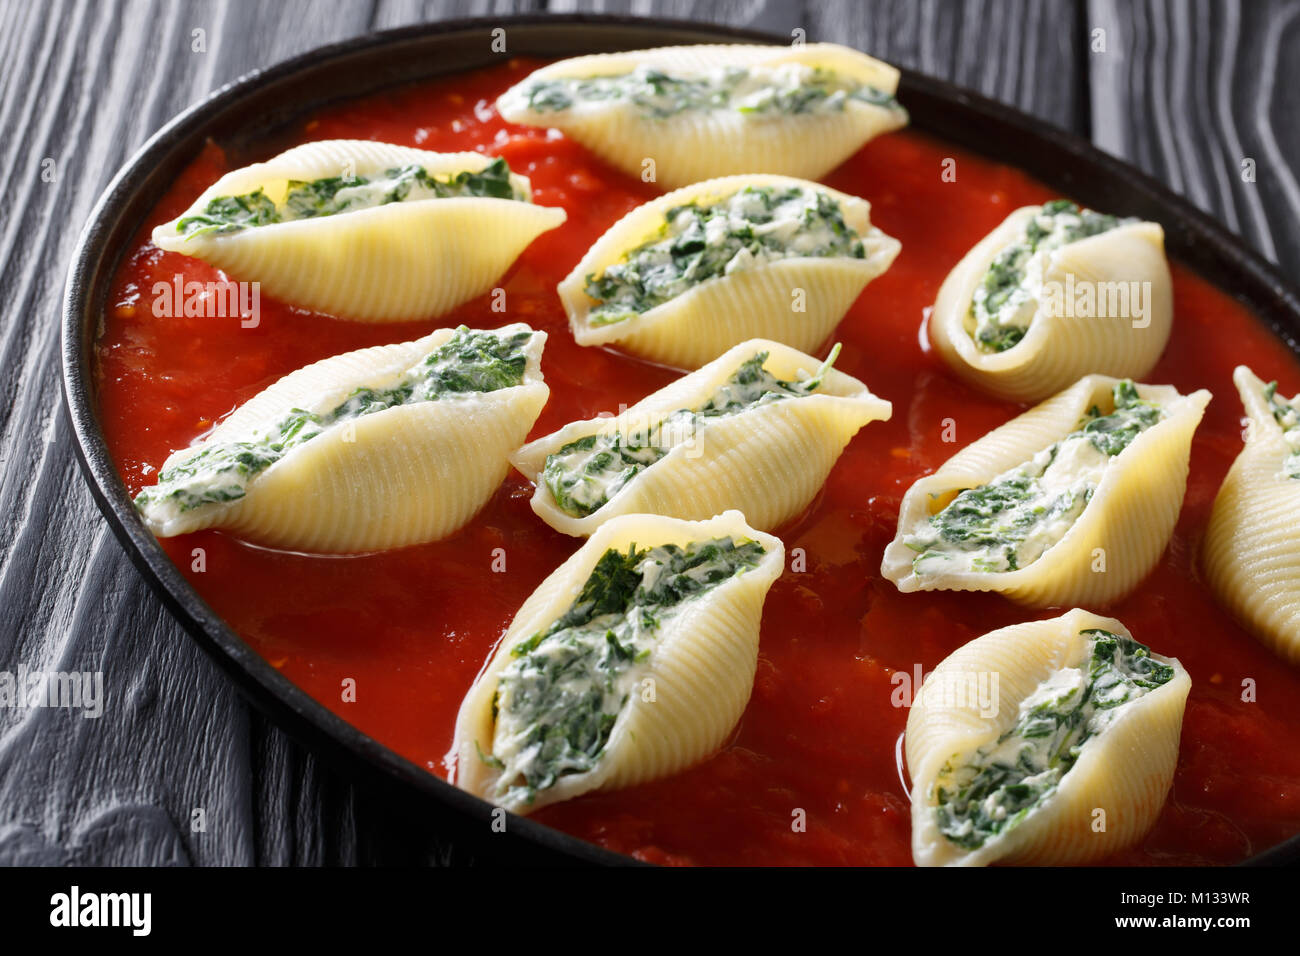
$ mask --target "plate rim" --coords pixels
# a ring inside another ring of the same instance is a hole
[[[92,368],[96,335],[109,283],[129,249],[106,247],[125,207],[138,198],[140,182],[159,157],[172,153],[212,124],[214,116],[266,86],[327,63],[414,41],[432,41],[450,34],[523,26],[557,31],[576,26],[618,31],[694,36],[700,41],[788,44],[789,38],[772,32],[683,19],[584,13],[562,14],[528,13],[440,20],[371,33],[313,48],[272,66],[255,69],[227,83],[171,118],[126,159],[97,199],[78,237],[62,297],[60,354],[64,417],[72,429],[74,452],[93,499],[138,571],[182,627],[222,668],[251,703],[317,755],[355,775],[357,770],[436,800],[446,810],[491,832],[495,807],[403,757],[316,701],[257,654],[205,601],[138,518],[112,458],[99,421]],[[1300,356],[1300,290],[1226,226],[1135,167],[1066,130],[953,83],[900,67],[905,96],[943,101],[966,116],[980,115],[1017,128],[1030,138],[1061,149],[1141,193],[1223,261],[1226,271],[1247,275],[1263,295],[1247,300],[1252,310],[1290,350]],[[506,830],[551,857],[575,863],[627,865],[641,862],[527,818],[509,814]],[[1244,864],[1265,865],[1300,861],[1299,833],[1245,859]],[[1235,299],[1242,297],[1194,267],[1198,275]],[[924,134],[953,140],[930,125],[922,125]],[[127,228],[132,235],[143,223],[138,219]],[[434,68],[426,78],[444,75]]]

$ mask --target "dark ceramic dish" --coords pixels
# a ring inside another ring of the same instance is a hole
[[[489,65],[501,57],[490,52],[490,30],[506,24],[511,53],[545,58],[697,42],[788,42],[788,38],[704,24],[614,17],[548,16],[451,21],[390,31],[322,48],[234,82],[172,120],[136,153],[103,194],[81,236],[68,279],[64,301],[62,358],[66,407],[76,435],[78,455],[96,501],[139,570],[191,635],[224,667],[255,704],[317,751],[398,789],[401,800],[415,798],[458,849],[471,857],[526,862],[628,863],[632,860],[523,818],[511,818],[505,834],[491,832],[490,805],[414,765],[328,711],[251,650],[193,589],[140,521],[109,454],[98,419],[92,363],[94,340],[111,280],[132,237],[156,201],[211,137],[237,157],[251,146],[271,140],[292,121],[325,105],[392,86]],[[1170,254],[1248,305],[1290,348],[1300,354],[1300,291],[1219,224],[1147,176],[1055,127],[946,82],[903,70],[899,93],[916,128],[996,159],[1007,159],[1045,183],[1096,208],[1116,208],[1163,224]],[[1250,860],[1256,864],[1300,863],[1299,835]]]

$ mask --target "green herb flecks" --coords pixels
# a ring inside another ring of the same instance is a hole
[[[936,788],[936,818],[940,832],[952,843],[968,851],[980,848],[991,838],[1015,828],[1053,795],[1090,740],[1105,731],[1121,709],[1174,679],[1174,668],[1153,658],[1148,647],[1130,638],[1097,628],[1079,632],[1092,638],[1086,664],[1061,670],[1045,681],[1021,703],[1017,722],[993,743],[976,751],[955,767],[951,762],[942,768]]]
[[[1141,399],[1133,382],[1124,379],[1113,386],[1114,411],[1104,416],[1095,406],[1089,409],[1076,430],[1023,464],[978,487],[963,490],[916,531],[902,539],[917,555],[913,562],[913,571],[920,576],[952,569],[994,573],[1017,571],[1029,566],[1066,534],[1089,504],[1109,460],[1124,451],[1137,436],[1157,423],[1163,415],[1160,405]]]
[[[156,485],[142,490],[134,500],[141,512],[156,508],[180,514],[208,504],[235,501],[244,496],[251,480],[293,450],[333,426],[402,405],[439,400],[462,394],[489,392],[522,384],[527,362],[526,348],[536,332],[528,331],[474,331],[462,326],[446,341],[400,377],[397,382],[385,388],[357,387],[340,405],[321,413],[294,408],[251,440],[209,444],[160,472]]]
[[[482,197],[527,201],[527,196],[517,190],[510,178],[510,170],[504,159],[497,158],[479,172],[464,171],[445,178],[434,177],[418,165],[389,169],[380,176],[338,176],[309,181],[289,181],[284,201],[278,206],[260,189],[246,195],[213,198],[201,213],[183,217],[177,224],[177,232],[188,237],[235,232],[252,227],[328,216],[416,199]]]
[[[628,73],[602,76],[538,79],[523,90],[529,108],[540,113],[562,112],[588,104],[626,103],[632,105],[640,116],[657,121],[689,112],[737,112],[747,115],[775,117],[840,113],[851,103],[856,102],[904,112],[891,93],[863,84],[828,69],[797,64],[785,64],[776,68],[725,67],[700,75],[674,74],[653,67],[640,67]]]
[[[781,399],[806,396],[817,390],[840,352],[839,343],[813,377],[800,381],[781,381],[763,366],[770,354],[761,351],[743,363],[699,408],[679,410],[647,428],[587,435],[565,445],[548,456],[540,478],[559,508],[575,517],[585,517],[596,512],[642,472],[662,459],[676,446],[692,439],[701,425],[709,420],[738,413]]]
[[[498,792],[529,803],[563,776],[589,771],[598,763],[635,683],[637,667],[651,656],[663,626],[677,608],[758,564],[766,551],[756,542],[725,537],[678,546],[670,544],[647,549],[608,550],[601,556],[573,604],[554,623],[511,648],[511,660],[499,676],[494,702],[495,730],[493,752],[483,756],[488,765],[502,770]]]
[[[1133,218],[1122,218],[1085,209],[1068,200],[1060,199],[1044,204],[1040,212],[1029,221],[1021,239],[1004,248],[994,259],[972,297],[971,314],[974,320],[973,339],[982,352],[1001,352],[1016,346],[1027,332],[1038,307],[1037,292],[1030,282],[1030,262],[1035,256],[1044,255],[1071,243],[1139,221]]]
[[[1282,471],[1290,479],[1300,479],[1300,395],[1288,400],[1277,394],[1277,381],[1272,381],[1263,390],[1263,396],[1275,420],[1283,432],[1283,438],[1290,451],[1284,461]]]
[[[621,261],[587,277],[586,293],[596,301],[587,318],[592,326],[608,325],[634,318],[689,291],[705,281],[776,260],[799,257],[866,257],[861,237],[845,222],[839,202],[824,191],[798,187],[748,187],[711,205],[687,204],[668,210],[658,236],[626,252]]]

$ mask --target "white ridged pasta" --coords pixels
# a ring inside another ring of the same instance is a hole
[[[782,381],[795,381],[815,374],[821,363],[812,357],[776,342],[756,339],[734,347],[713,362],[654,393],[615,418],[601,418],[570,423],[558,431],[527,444],[510,457],[514,466],[536,484],[531,507],[550,526],[569,535],[588,535],[616,515],[635,513],[659,514],[684,519],[702,519],[734,507],[742,511],[752,526],[768,532],[803,510],[819,490],[846,445],[864,424],[891,417],[892,404],[873,395],[861,381],[833,369],[824,376],[821,386],[809,396],[785,398],[722,417],[707,419],[663,458],[643,471],[592,514],[579,518],[561,509],[540,477],[548,455],[587,435],[651,431],[676,410],[699,408],[745,362],[761,352],[770,353],[762,367]]]
[[[1017,823],[993,835],[977,848],[965,848],[942,833],[935,810],[939,788],[949,780],[947,767],[958,766],[1016,725],[1020,703],[1056,672],[1088,663],[1090,638],[1080,631],[1097,628],[1125,638],[1133,637],[1119,621],[1076,608],[1058,618],[1015,625],[991,632],[959,648],[930,673],[910,710],[905,737],[906,760],[911,779],[913,856],[917,865],[1074,865],[1096,861],[1134,844],[1150,830],[1164,805],[1177,764],[1182,718],[1192,679],[1178,661],[1152,652],[1151,658],[1174,669],[1173,678],[1122,705],[1126,709],[1082,744],[1077,761],[1061,777],[1057,788]],[[996,685],[994,713],[990,715],[976,687],[992,688]]]
[[[974,488],[1023,463],[1075,430],[1090,407],[1108,408],[1115,378],[1091,374],[1066,390],[985,435],[946,461],[935,473],[915,481],[902,500],[896,537],[883,554],[882,574],[904,592],[939,590],[997,591],[1022,604],[1038,607],[1083,605],[1104,606],[1125,596],[1151,571],[1169,541],[1184,498],[1192,436],[1212,395],[1204,389],[1183,397],[1172,386],[1136,385],[1139,398],[1160,404],[1165,417],[1137,435],[1123,451],[1111,458],[1088,505],[1059,540],[1028,566],[1012,571],[982,571],[958,569],[921,576],[912,568],[916,553],[902,539],[923,526],[961,490]]]
[[[1218,600],[1238,617],[1259,639],[1292,664],[1300,664],[1300,534],[1296,533],[1300,516],[1300,480],[1283,472],[1283,463],[1292,453],[1263,395],[1264,384],[1246,366],[1238,366],[1233,374],[1248,420],[1245,445],[1229,471],[1216,497],[1203,544],[1202,557],[1207,579]]]
[[[498,111],[509,122],[559,129],[627,174],[640,178],[646,171],[646,160],[653,160],[655,181],[670,189],[708,178],[745,173],[770,173],[812,179],[821,178],[878,135],[907,125],[905,110],[850,100],[840,112],[775,115],[746,114],[734,109],[692,110],[665,117],[644,116],[628,101],[606,100],[561,110],[536,110],[529,105],[528,87],[538,81],[623,75],[643,66],[679,76],[703,76],[725,67],[770,68],[791,64],[827,69],[891,95],[897,90],[899,74],[895,68],[850,48],[825,43],[793,47],[742,45],[710,45],[671,47],[578,57],[557,62],[534,72],[497,100]]]
[[[696,369],[738,344],[753,338],[769,338],[805,352],[815,351],[830,335],[866,285],[889,268],[902,245],[870,225],[870,203],[818,184],[780,176],[744,175],[701,182],[666,194],[631,211],[601,236],[557,288],[577,343],[586,346],[610,344],[653,361],[685,369]],[[839,204],[845,223],[861,236],[865,258],[842,256],[782,258],[700,282],[691,289],[634,317],[604,325],[592,325],[589,316],[597,301],[585,292],[588,275],[600,275],[632,250],[660,234],[668,210],[687,203],[711,204],[750,187],[807,188],[828,194]]]
[[[212,502],[176,514],[164,508],[144,507],[143,516],[152,533],[164,538],[215,526],[261,544],[309,552],[355,552],[396,548],[444,538],[466,524],[490,498],[509,469],[507,455],[523,442],[550,394],[539,369],[546,333],[536,332],[525,348],[527,363],[521,385],[397,406],[338,422],[293,449],[249,480],[244,496],[229,502]],[[290,373],[239,407],[202,442],[171,454],[161,472],[205,449],[227,442],[249,441],[296,408],[320,414],[340,406],[357,388],[389,388],[407,370],[454,335],[455,329],[441,329],[413,342],[367,348],[330,357]],[[533,332],[520,324],[504,328],[513,332]]]
[[[706,758],[724,742],[743,712],[750,696],[756,666],[761,616],[766,593],[783,569],[785,551],[780,540],[749,527],[740,512],[730,511],[705,521],[691,522],[658,516],[624,515],[605,523],[581,548],[545,580],[525,602],[464,699],[457,718],[452,753],[455,765],[453,780],[458,786],[520,814],[597,790],[618,789],[674,774]],[[501,773],[480,755],[492,753],[495,727],[493,705],[502,671],[511,661],[515,646],[548,627],[572,605],[600,558],[609,550],[688,544],[727,536],[758,542],[766,552],[758,564],[685,603],[664,621],[635,688],[619,712],[599,761],[591,770],[559,776],[553,785],[538,792],[531,803],[499,791]],[[653,687],[652,700],[641,691]]]
[[[229,172],[206,190],[180,218],[156,227],[151,240],[162,249],[203,259],[239,280],[256,281],[266,293],[300,307],[366,322],[415,320],[435,317],[488,291],[536,236],[565,222],[564,210],[521,201],[486,197],[455,197],[394,202],[355,211],[246,228],[227,233],[182,235],[176,230],[181,219],[203,212],[211,199],[249,194],[260,188],[277,203],[285,195],[290,180],[309,182],[348,173],[364,177],[414,164],[439,179],[464,171],[479,172],[493,161],[480,153],[437,153],[371,141],[329,140],[297,146],[269,160]],[[516,190],[528,196],[530,184],[524,176],[510,176]]]
[[[1150,221],[1123,225],[1100,234],[1069,243],[1052,252],[1042,278],[1044,286],[1061,290],[1061,299],[1040,300],[1026,334],[1016,345],[1002,352],[982,351],[973,340],[972,296],[998,254],[1021,236],[1026,225],[1041,209],[1040,205],[1020,208],[971,249],[943,281],[929,323],[929,336],[936,350],[958,376],[991,394],[1014,401],[1040,401],[1092,372],[1137,380],[1148,373],[1162,354],[1172,329],[1173,303],[1171,277],[1165,256],[1162,226]],[[1097,311],[1106,315],[1070,315],[1060,303],[1073,301],[1084,288],[1094,291]],[[1136,317],[1135,294],[1144,305],[1144,316]]]

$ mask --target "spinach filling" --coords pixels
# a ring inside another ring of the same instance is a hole
[[[552,625],[513,646],[509,664],[501,671],[493,701],[494,741],[492,753],[479,755],[484,762],[502,772],[497,793],[532,803],[537,793],[554,785],[562,776],[590,771],[602,757],[615,723],[637,685],[640,668],[653,653],[664,625],[682,605],[711,591],[725,581],[758,565],[766,551],[756,541],[722,537],[688,544],[605,551],[574,602]]]
[[[476,331],[460,326],[451,338],[398,378],[395,384],[383,388],[361,387],[352,392],[341,404],[320,414],[296,408],[249,440],[209,444],[160,472],[155,486],[143,489],[134,500],[139,510],[163,507],[181,514],[208,504],[235,501],[244,496],[251,480],[296,448],[335,425],[398,406],[439,400],[465,394],[489,392],[522,384],[527,362],[526,349],[535,332]]]
[[[978,348],[986,352],[1001,352],[1016,346],[1027,332],[1038,307],[1037,298],[1041,284],[1042,260],[1048,253],[1074,242],[1110,231],[1120,226],[1139,222],[1137,218],[1122,218],[1085,209],[1070,201],[1059,199],[1044,204],[1039,214],[1030,220],[1021,239],[1004,248],[995,258],[972,296],[971,312],[974,322],[972,336]]]
[[[1062,538],[1087,507],[1110,459],[1124,451],[1135,438],[1163,418],[1160,405],[1141,399],[1133,382],[1124,379],[1113,387],[1114,411],[1104,416],[1096,406],[1090,408],[1074,432],[1042,451],[1030,461],[995,478],[983,485],[961,491],[920,529],[904,538],[904,543],[919,554],[913,559],[913,571],[919,575],[955,569],[994,573],[1016,571],[1029,565]]]
[[[229,233],[252,227],[327,216],[366,209],[411,199],[482,197],[526,201],[528,197],[516,189],[510,178],[510,170],[504,158],[497,158],[479,172],[463,171],[445,178],[434,177],[418,164],[389,169],[379,176],[371,177],[353,175],[324,178],[312,181],[289,181],[284,201],[277,205],[261,188],[244,195],[213,198],[202,212],[184,217],[177,222],[177,232],[189,236]]]
[[[563,112],[585,103],[629,103],[643,118],[661,120],[688,112],[729,111],[758,116],[822,115],[843,112],[849,103],[857,102],[903,112],[893,94],[856,81],[825,68],[788,64],[774,68],[725,67],[701,75],[673,74],[657,68],[640,67],[627,74],[536,80],[525,88],[524,95],[531,111],[542,113]]]
[[[1292,479],[1300,479],[1300,395],[1289,400],[1277,395],[1277,381],[1272,381],[1264,388],[1263,396],[1275,420],[1283,432],[1283,438],[1290,452],[1283,464],[1283,474]]]
[[[986,745],[955,766],[951,761],[940,770],[935,812],[940,832],[955,845],[975,851],[993,837],[1013,829],[1054,794],[1089,740],[1104,732],[1123,708],[1174,679],[1174,668],[1151,657],[1149,648],[1129,637],[1097,628],[1079,632],[1092,637],[1087,658],[1080,666],[1057,671],[1020,704],[1018,721],[992,744]]]
[[[838,201],[825,192],[798,187],[784,188],[768,186],[746,188],[711,205],[687,204],[668,210],[658,235],[625,253],[621,261],[607,267],[601,275],[587,275],[586,293],[597,302],[587,318],[592,326],[603,326],[631,319],[671,300],[703,282],[772,261],[798,257],[866,257],[860,235],[846,223]]]
[[[814,376],[804,381],[782,381],[763,367],[770,354],[763,350],[744,362],[708,400],[696,409],[681,409],[647,428],[589,435],[568,443],[547,457],[541,478],[558,507],[567,513],[580,519],[596,512],[633,479],[667,455],[672,448],[692,439],[698,428],[710,419],[741,413],[757,406],[792,397],[802,397],[815,392],[838,356],[840,347],[838,343]]]

